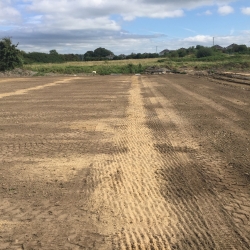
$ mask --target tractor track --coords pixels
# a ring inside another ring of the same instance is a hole
[[[221,85],[202,79],[179,75],[165,75],[163,76],[121,76],[62,78],[40,78],[32,85],[33,78],[0,80],[0,87],[0,165],[0,249],[160,249],[250,249],[250,214],[249,123],[250,102],[249,91],[235,87],[233,92],[230,85]]]

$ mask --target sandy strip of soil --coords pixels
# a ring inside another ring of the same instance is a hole
[[[10,96],[21,95],[26,94],[31,91],[45,89],[43,88],[54,86],[58,84],[67,83],[71,81],[73,79],[64,79],[66,80],[62,80],[58,81],[43,85],[30,88],[18,90],[13,92],[6,93],[0,94],[0,98],[8,97]],[[75,77],[74,79],[76,79]]]

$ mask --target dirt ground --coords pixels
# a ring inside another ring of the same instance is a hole
[[[0,249],[18,249],[22,250],[41,249],[47,250],[66,249],[172,249],[189,250],[200,249],[250,249],[250,86],[238,84],[221,84],[193,76],[167,74],[169,75],[126,76],[56,77],[4,78],[0,79]]]

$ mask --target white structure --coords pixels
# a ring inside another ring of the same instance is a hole
[[[165,49],[158,54],[161,56],[163,56],[171,52],[169,51],[171,50]]]

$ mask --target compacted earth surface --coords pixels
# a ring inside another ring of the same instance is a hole
[[[50,250],[63,249],[179,249],[183,250],[204,249],[246,249],[250,249],[250,86],[239,84],[222,84],[193,76],[168,74],[164,75],[130,75],[112,76],[0,78],[0,249],[18,249],[22,250],[41,249]]]

